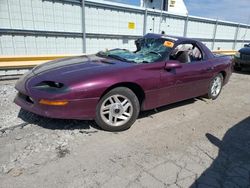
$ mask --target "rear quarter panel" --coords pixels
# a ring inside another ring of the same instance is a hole
[[[233,67],[232,58],[229,56],[217,56],[219,57],[215,57],[211,59],[212,64],[214,68],[214,76],[218,74],[218,73],[222,73],[224,78],[224,86],[227,82],[228,83],[230,77],[232,73]]]
[[[198,43],[198,44],[201,48],[203,52],[204,53],[206,58],[207,58],[209,63],[211,63],[211,64],[213,68],[213,76],[215,76],[219,73],[223,73],[224,81],[224,85],[227,83],[232,73],[233,67],[233,61],[231,57],[230,56],[222,55],[216,55],[211,52],[203,43],[199,42]]]

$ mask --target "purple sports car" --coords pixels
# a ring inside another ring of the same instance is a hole
[[[152,109],[165,105],[187,99],[205,95],[209,98],[216,99],[220,93],[223,85],[227,83],[232,71],[232,67],[231,58],[224,56],[216,56],[204,45],[200,42],[189,38],[177,37],[155,34],[148,34],[143,37],[135,41],[136,48],[135,52],[124,49],[115,49],[107,51],[102,51],[94,55],[83,56],[61,59],[42,64],[36,67],[23,76],[16,84],[16,88],[18,92],[14,102],[26,110],[46,117],[66,119],[73,119],[94,120],[102,129],[110,131],[119,131],[128,129],[136,120],[140,111]]]

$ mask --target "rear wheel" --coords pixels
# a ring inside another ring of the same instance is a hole
[[[213,100],[217,98],[219,95],[221,91],[223,84],[223,77],[221,73],[217,75],[211,80],[208,91],[208,97],[209,99],[213,99]]]
[[[122,131],[127,129],[130,128],[133,123],[134,123],[138,116],[140,108],[139,102],[137,96],[128,88],[123,87],[119,87],[113,89],[107,93],[107,94],[102,97],[97,106],[96,112],[96,116],[95,120],[98,125],[103,129],[109,131]]]

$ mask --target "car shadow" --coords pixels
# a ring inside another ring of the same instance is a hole
[[[235,187],[240,187],[245,188],[250,187],[250,116],[240,122],[226,132],[222,140],[211,134],[207,133],[206,136],[209,141],[215,146],[219,148],[218,156],[214,160],[210,167],[206,169],[196,181],[192,184],[191,188],[202,187],[224,187],[228,188]]]
[[[60,119],[56,119],[44,117],[40,116],[24,110],[25,109],[20,109],[19,114],[18,112],[18,117],[24,121],[30,124],[34,124],[47,129],[58,130],[66,130],[85,129],[91,129],[91,127],[95,129],[100,130],[100,129],[96,124],[94,121],[78,120]]]
[[[27,111],[21,108],[17,116],[25,122],[29,124],[34,124],[47,129],[56,130],[64,130],[85,129],[90,129],[91,127],[98,130],[103,130],[93,121],[80,120],[62,119],[58,119],[43,117]],[[157,108],[157,109],[145,111],[140,112],[138,119],[149,117],[157,113],[175,108],[189,104],[193,103],[198,100],[204,100],[201,98],[193,98],[195,99],[190,99],[172,104]]]
[[[250,75],[250,68],[243,68],[242,70],[238,71],[234,70],[233,73],[239,74]]]
[[[160,112],[173,109],[174,108],[175,108],[186,105],[191,104],[198,100],[200,100],[204,101],[205,100],[201,97],[197,98],[194,98],[190,99],[175,103],[160,107],[156,108],[156,109],[144,111],[140,112],[140,114],[138,118],[139,119],[147,117],[152,117],[152,115],[153,115]]]

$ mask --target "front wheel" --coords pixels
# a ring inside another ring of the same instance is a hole
[[[136,120],[138,116],[140,108],[139,102],[137,96],[128,88],[123,87],[119,87],[113,89],[103,96],[99,102],[96,109],[96,116],[95,120],[98,125],[103,129],[109,131],[122,131],[127,129],[131,127],[131,126]]]
[[[223,78],[222,74],[219,74],[217,75],[211,80],[208,91],[208,97],[209,99],[213,99],[213,100],[217,98],[219,95],[221,91],[223,84]]]

